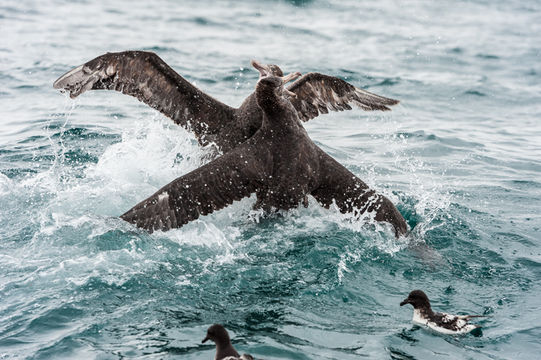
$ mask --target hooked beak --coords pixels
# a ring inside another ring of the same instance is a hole
[[[255,69],[259,71],[260,75],[260,77],[263,77],[268,76],[271,72],[269,67],[256,61],[257,60],[251,60],[251,64]]]
[[[281,77],[283,84],[285,84],[291,81],[296,79],[303,75],[299,72],[294,72],[296,73],[291,73],[285,76]]]
[[[202,341],[202,343],[204,343],[209,340],[209,338],[207,335]]]
[[[295,97],[296,99],[297,95],[297,94],[285,88],[283,88],[283,93],[291,97]]]
[[[409,303],[409,298],[407,298],[401,302],[400,305],[401,306],[405,305]]]
[[[284,85],[289,82],[296,79],[303,75],[299,72],[294,72],[282,77],[281,76],[282,84]],[[291,97],[297,97],[297,94],[291,91],[286,88],[283,88],[283,93]]]

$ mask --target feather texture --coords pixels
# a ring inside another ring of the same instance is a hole
[[[185,175],[180,177],[163,187],[154,194],[133,207],[121,216],[121,218],[151,232],[155,230],[167,230],[180,227],[202,215],[206,215],[223,208],[255,192],[267,176],[268,172],[261,159],[257,158],[251,144],[247,143],[209,163]]]
[[[134,97],[146,104],[159,111],[187,129],[193,131],[198,139],[204,144],[206,135],[219,133],[225,125],[233,120],[234,109],[222,103],[201,91],[186,80],[165,63],[156,53],[141,51],[126,51],[117,53],[107,53],[79,66],[62,76],[52,84],[54,88],[69,91],[71,97],[75,98],[86,91],[103,89],[115,90]]]
[[[325,114],[331,111],[338,111],[351,110],[353,105],[357,106],[364,110],[379,110],[386,111],[391,109],[387,106],[397,105],[400,101],[380,96],[358,88],[339,78],[317,73],[308,73],[289,86],[288,90],[296,94],[296,96],[289,99],[297,111],[300,119],[305,122],[316,117],[320,114]]]

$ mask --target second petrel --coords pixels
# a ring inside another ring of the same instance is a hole
[[[263,113],[257,105],[254,92],[248,96],[239,108],[233,108],[213,98],[197,88],[167,65],[159,56],[152,52],[140,51],[126,51],[103,54],[69,71],[54,82],[53,88],[69,91],[71,97],[75,98],[86,91],[99,89],[116,90],[134,97],[164,114],[176,123],[193,132],[201,145],[213,143],[224,153],[239,145],[255,134],[262,124]],[[388,106],[396,105],[399,101],[379,96],[355,87],[342,79],[317,73],[308,73],[290,86],[289,90],[296,94],[293,104],[300,119],[306,121],[329,111],[351,110],[351,105],[355,105],[365,110],[390,110]],[[257,64],[257,68],[263,76],[283,76],[282,70],[276,65]],[[288,81],[295,79],[302,74],[296,72],[289,75]]]

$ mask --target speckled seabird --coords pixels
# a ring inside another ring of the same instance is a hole
[[[373,213],[374,220],[387,222],[393,225],[397,237],[406,233],[407,227],[405,220],[390,200],[371,189],[362,181],[322,150],[311,140],[299,119],[298,112],[286,96],[296,96],[283,88],[282,78],[267,74],[258,81],[255,92],[257,103],[264,113],[262,125],[256,133],[244,143],[213,161],[171,182],[121,216],[125,220],[150,231],[177,228],[199,217],[225,207],[253,193],[257,195],[256,206],[266,210],[279,209],[291,209],[306,201],[306,195],[310,194],[323,206],[327,208],[334,204],[343,212],[352,212],[356,214]],[[260,68],[259,63],[253,62],[255,68]]]
[[[484,317],[480,315],[453,315],[445,313],[433,312],[431,308],[429,300],[426,294],[420,290],[415,290],[410,293],[408,297],[400,303],[400,307],[406,304],[410,304],[414,307],[413,322],[419,325],[425,326],[437,332],[444,334],[465,334],[481,327],[479,325],[471,324],[468,322],[471,318]]]
[[[229,335],[226,329],[222,325],[218,324],[214,324],[208,328],[206,336],[202,341],[202,344],[209,340],[211,340],[215,343],[216,347],[216,351],[215,360],[253,360],[254,358],[250,355],[246,354],[240,355],[235,349],[231,343]]]
[[[69,91],[72,99],[86,91],[100,89],[116,90],[134,97],[164,114],[176,123],[193,132],[201,145],[214,143],[222,153],[229,151],[254,135],[262,123],[263,113],[257,105],[254,93],[247,97],[239,108],[233,108],[224,104],[201,91],[177,73],[154,53],[142,51],[126,51],[115,53],[107,53],[73,69],[54,82],[54,88]],[[389,106],[397,104],[397,100],[382,97],[360,89],[338,78],[317,73],[309,73],[299,79],[288,88],[297,95],[292,101],[300,119],[306,121],[330,110],[335,111],[349,110],[353,104],[365,110],[389,110]],[[282,70],[277,65],[261,65],[258,70],[266,72],[266,75],[283,76]],[[300,76],[300,73],[294,73],[288,81]]]

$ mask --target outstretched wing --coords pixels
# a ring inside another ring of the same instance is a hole
[[[121,218],[151,232],[155,230],[167,230],[180,227],[188,222],[196,219],[201,215],[209,214],[224,207],[253,193],[267,176],[269,170],[264,166],[265,161],[258,158],[252,146],[245,143],[217,159],[173,181],[159,190],[153,195],[144,200],[122,215]]]
[[[178,124],[195,132],[198,139],[204,144],[204,135],[217,133],[233,119],[233,109],[206,94],[192,85],[170,67],[159,57],[155,53],[142,51],[127,51],[115,53],[107,53],[73,69],[54,82],[54,88],[68,91],[73,99],[88,90],[104,89],[115,90],[134,97],[161,112],[172,119]]]
[[[392,202],[384,196],[377,193],[371,189],[361,180],[327,154],[320,150],[321,166],[321,179],[319,187],[310,193],[327,209],[334,201],[342,213],[352,212],[358,214],[362,214],[366,212],[375,212],[375,220],[380,221],[389,222],[394,228],[396,237],[407,233],[407,225],[404,219]]]
[[[300,119],[304,121],[307,121],[321,114],[325,114],[330,111],[336,111],[351,110],[351,104],[355,105],[364,110],[390,110],[389,106],[399,104],[398,100],[383,97],[358,88],[341,79],[334,77],[318,73],[308,73],[289,86],[288,90],[295,93],[297,97],[291,97],[290,100],[297,111]]]

